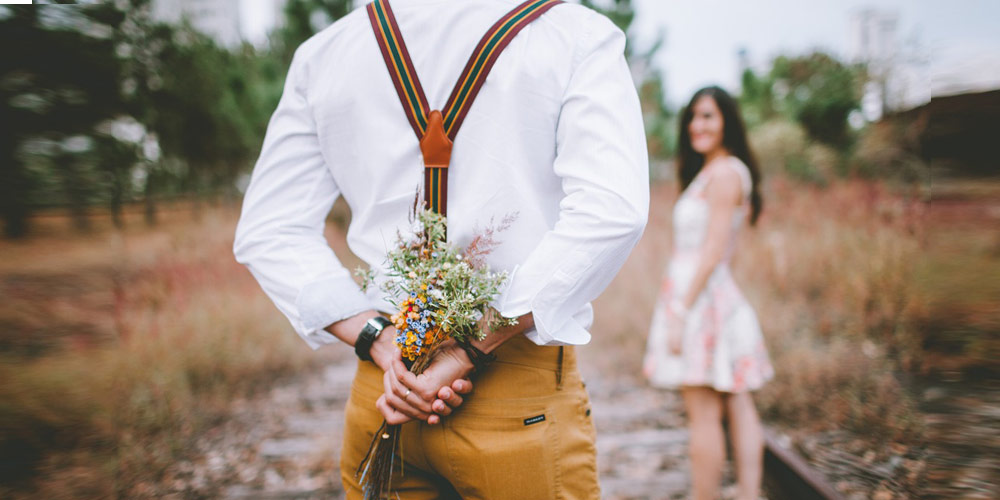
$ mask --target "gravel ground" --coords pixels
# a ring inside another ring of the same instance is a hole
[[[165,483],[176,498],[216,498],[256,500],[343,498],[338,476],[339,446],[342,437],[343,411],[355,365],[353,360],[344,358],[318,373],[276,388],[261,398],[235,404],[232,418],[203,437],[191,460],[176,464],[167,476]],[[634,381],[602,379],[584,371],[598,432],[598,461],[604,499],[683,499],[688,486],[688,465],[685,453],[687,438],[676,395],[635,385]]]
[[[343,428],[343,412],[356,362],[346,355],[337,358],[324,369],[276,388],[254,400],[235,402],[231,419],[204,435],[190,460],[176,464],[156,490],[173,492],[165,498],[222,498],[232,500],[343,499],[338,473],[339,451]],[[603,499],[686,499],[689,486],[689,463],[685,452],[688,439],[678,394],[652,389],[628,377],[603,376],[583,360],[581,367],[591,399],[598,436],[598,463]],[[872,451],[863,442],[843,431],[809,434],[779,433],[781,440],[805,456],[848,500],[926,498],[916,486],[926,469],[950,471],[948,483],[959,487],[937,491],[946,495],[935,498],[991,498],[983,485],[998,484],[988,476],[996,471],[971,455],[935,454],[920,450],[895,449]],[[723,498],[733,497],[732,471],[727,469]],[[963,434],[948,434],[969,445],[969,434]],[[986,411],[981,418],[995,423],[997,415]],[[995,439],[995,433],[987,433],[982,439]],[[946,407],[939,416],[944,419],[949,413]]]

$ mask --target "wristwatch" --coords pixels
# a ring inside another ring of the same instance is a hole
[[[363,361],[373,361],[370,352],[373,344],[384,328],[393,324],[386,318],[380,315],[368,320],[358,336],[355,343],[355,351],[358,357]]]
[[[496,358],[495,354],[484,352],[467,341],[458,341],[458,345],[465,351],[473,365],[473,372],[477,374],[482,373]]]

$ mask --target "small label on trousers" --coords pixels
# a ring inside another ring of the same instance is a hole
[[[524,419],[524,425],[526,426],[541,422],[545,420],[545,415],[543,414],[541,415],[540,415]]]

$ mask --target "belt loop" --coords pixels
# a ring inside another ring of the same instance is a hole
[[[562,386],[563,356],[564,358],[564,346],[559,346],[558,350],[557,361],[556,382],[557,386],[557,390],[561,390]]]

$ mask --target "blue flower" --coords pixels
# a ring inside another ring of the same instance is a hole
[[[415,298],[417,297],[417,293],[415,292],[410,292],[410,294],[409,294],[411,298]]]

